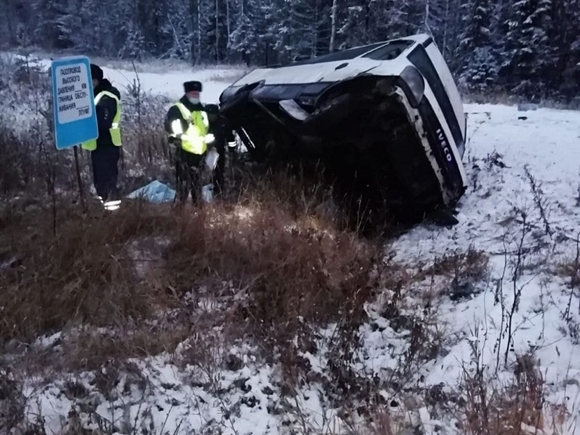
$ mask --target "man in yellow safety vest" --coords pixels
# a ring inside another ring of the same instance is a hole
[[[175,151],[175,161],[177,197],[181,203],[185,202],[191,192],[193,204],[197,204],[201,192],[200,179],[200,167],[208,149],[208,145],[214,141],[214,136],[209,131],[210,126],[207,113],[200,99],[202,84],[198,81],[191,81],[183,83],[185,95],[170,108],[165,118],[165,129],[169,136],[169,143]]]
[[[104,204],[106,209],[113,210],[119,207],[120,199],[117,187],[118,171],[118,162],[120,157],[122,144],[120,126],[121,112],[120,93],[104,76],[103,70],[98,66],[91,63],[91,73],[94,91],[94,98],[98,127],[98,138],[81,144],[82,148],[91,152],[91,157],[93,173],[93,182],[98,196]]]

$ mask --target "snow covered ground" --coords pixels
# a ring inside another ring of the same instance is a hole
[[[90,59],[102,67],[105,78],[110,80],[113,86],[117,87],[122,94],[127,92],[128,88],[134,86],[139,82],[142,92],[167,96],[173,99],[181,97],[183,93],[183,82],[194,80],[203,82],[204,87],[201,98],[204,103],[215,103],[219,102],[219,96],[225,87],[243,75],[245,70],[240,67],[231,66],[217,67],[192,67],[182,62],[177,64],[161,63],[155,68],[148,68],[146,64],[137,64],[134,69],[129,63],[102,62]],[[50,67],[51,61],[47,59],[38,59],[38,64],[46,70]],[[159,72],[149,72],[154,70]]]
[[[572,277],[561,273],[561,264],[574,262],[580,234],[580,112],[542,109],[520,113],[515,107],[488,105],[466,105],[470,138],[465,157],[466,169],[471,185],[458,207],[460,224],[450,229],[423,225],[413,229],[385,248],[385,257],[406,267],[410,275],[426,270],[443,257],[474,250],[483,252],[490,260],[487,275],[476,282],[455,282],[457,289],[434,273],[412,283],[403,296],[406,313],[433,317],[442,335],[442,349],[432,360],[416,368],[409,381],[427,392],[438,386],[448,395],[457,390],[465,370],[473,369],[475,360],[487,368],[485,372],[506,381],[513,375],[516,358],[533,350],[547,385],[549,403],[567,407],[566,423],[557,433],[580,434],[576,421],[580,414],[580,324],[579,289],[571,296]],[[292,403],[285,407],[277,368],[254,359],[255,350],[243,344],[224,352],[238,356],[241,366],[215,373],[201,373],[193,368],[179,368],[171,354],[134,362],[141,374],[137,380],[123,374],[113,396],[106,400],[93,386],[95,373],[74,378],[88,390],[84,406],[93,406],[93,414],[80,410],[64,379],[48,384],[32,379],[27,387],[31,414],[41,413],[50,432],[59,433],[72,408],[91,416],[91,428],[97,428],[105,422],[136,422],[144,428],[155,428],[152,433],[175,434],[221,433],[226,434],[345,433],[344,420],[333,410],[320,382],[305,383]],[[362,346],[355,372],[384,379],[397,370],[410,344],[408,336],[396,331],[381,310],[385,299],[391,299],[394,289],[387,288],[377,301],[368,305],[369,322],[361,328]],[[217,77],[231,76],[232,71],[212,71],[140,74],[143,88],[178,98],[183,80],[198,79],[205,83],[204,101],[215,101],[228,82]],[[454,420],[458,415],[434,415],[419,396],[416,409],[405,417],[421,424],[425,433],[455,433]],[[326,364],[325,346],[333,330],[321,331],[319,353],[304,355],[312,363],[312,372],[324,375]],[[121,88],[133,80],[132,72],[106,69],[104,74]],[[209,378],[212,389],[199,387]],[[404,400],[385,390],[385,397]],[[426,308],[427,294],[432,299]]]
[[[142,91],[148,93],[165,95],[171,98],[176,99],[183,95],[183,83],[187,81],[196,80],[201,81],[203,85],[203,91],[201,95],[202,101],[206,103],[217,103],[220,95],[224,88],[244,73],[238,69],[220,69],[216,68],[208,69],[192,69],[188,71],[169,72],[165,74],[143,72],[138,74],[133,71],[114,69],[107,67],[103,67],[105,78],[108,78],[122,93],[126,90],[128,86],[133,86],[138,78],[140,82]]]
[[[471,344],[476,339],[484,365],[505,370],[504,359],[506,340],[506,311],[495,299],[498,283],[502,282],[505,306],[510,310],[514,300],[513,268],[520,249],[525,264],[515,284],[519,297],[519,308],[513,319],[513,341],[510,345],[508,363],[513,361],[515,356],[533,350],[540,363],[541,370],[552,394],[550,398],[553,402],[567,405],[574,419],[580,416],[580,389],[577,381],[580,377],[580,342],[565,320],[568,304],[572,300],[572,318],[579,319],[578,293],[570,299],[570,277],[563,278],[556,273],[559,264],[572,261],[577,254],[580,231],[580,112],[544,109],[528,112],[519,112],[513,107],[486,105],[467,105],[471,140],[467,149],[466,169],[472,183],[459,208],[460,224],[450,230],[420,227],[401,237],[392,246],[397,259],[411,266],[456,251],[464,252],[470,247],[483,251],[490,256],[490,272],[489,281],[473,299],[456,303],[444,298],[438,309],[448,326],[447,333],[457,338],[448,355],[438,360],[426,375],[426,383],[452,382],[460,377],[463,363],[470,358]],[[533,192],[530,176],[535,180],[537,195]],[[569,427],[571,433],[580,433],[580,428]]]

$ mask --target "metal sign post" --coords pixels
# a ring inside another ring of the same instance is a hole
[[[54,136],[57,149],[63,149],[79,145],[83,142],[98,138],[98,130],[89,59],[84,56],[57,59],[52,62],[51,67],[53,98]]]
[[[74,147],[74,154],[80,200],[83,210],[87,211],[78,158],[77,146],[86,141],[98,139],[98,129],[94,98],[92,79],[90,72],[90,60],[84,56],[78,56],[53,60],[51,65],[52,89],[53,129],[55,143],[58,150]]]

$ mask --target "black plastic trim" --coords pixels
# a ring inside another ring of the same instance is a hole
[[[453,146],[449,141],[431,105],[427,99],[423,98],[418,109],[424,123],[428,141],[431,149],[442,171],[447,189],[451,191],[457,200],[464,192],[465,188],[459,167],[463,163],[457,161],[450,147]]]
[[[317,97],[327,90],[333,83],[318,82],[320,83],[296,84],[289,85],[285,84],[275,84],[265,85],[253,91],[252,92],[251,96],[255,99],[266,102],[275,102],[287,99],[297,99],[301,96],[306,95],[313,97]]]
[[[464,143],[464,139],[452,105],[446,92],[442,82],[430,58],[422,45],[418,45],[408,56],[409,61],[419,70],[429,84],[442,110],[453,137],[454,142],[458,148]]]

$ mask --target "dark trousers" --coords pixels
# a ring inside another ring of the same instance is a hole
[[[91,156],[93,171],[93,180],[97,195],[101,197],[104,202],[115,199],[118,194],[117,190],[118,172],[118,163],[120,155],[120,147],[114,146],[107,147],[97,147],[97,149],[91,152]]]
[[[176,190],[178,202],[185,203],[190,192],[191,194],[193,203],[196,204],[199,199],[201,189],[200,182],[200,168],[203,157],[203,155],[198,155],[185,151],[181,148],[176,149]]]

